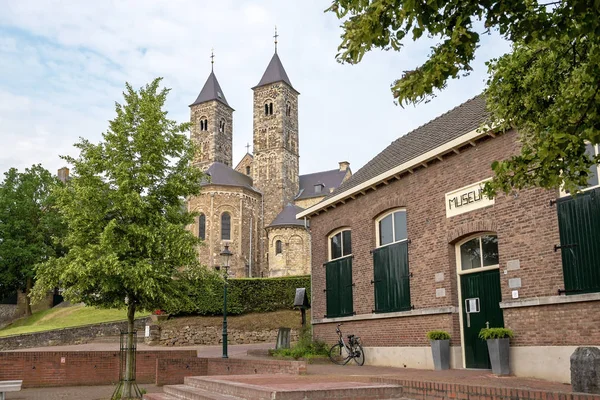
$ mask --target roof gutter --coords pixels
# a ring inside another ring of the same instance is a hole
[[[475,140],[485,136],[490,135],[491,129],[488,128],[484,129],[476,129],[469,132],[404,163],[377,176],[372,178],[367,181],[338,194],[315,205],[303,211],[296,215],[297,220],[308,217],[317,212],[349,197],[394,176],[418,166],[460,147],[468,143],[475,145]]]

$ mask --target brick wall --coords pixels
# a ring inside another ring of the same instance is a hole
[[[119,373],[119,352],[97,351],[79,352],[0,352],[0,380],[23,380],[23,387],[75,386],[112,384],[118,381]],[[197,352],[192,350],[181,350],[177,351],[137,351],[137,383],[154,383],[156,378],[156,360],[162,358],[186,358],[195,357]]]
[[[292,374],[297,375],[306,373],[306,361],[270,360],[255,360],[233,359],[224,359],[212,358],[208,360],[208,375],[235,375],[258,374]]]
[[[461,149],[459,154],[452,154],[418,169],[352,200],[311,218],[313,295],[313,318],[322,318],[326,314],[325,293],[325,269],[323,265],[327,260],[328,234],[342,226],[352,229],[354,301],[354,310],[357,315],[370,315],[374,309],[372,249],[376,247],[375,222],[378,217],[394,208],[401,207],[407,210],[409,246],[409,268],[413,275],[410,283],[411,303],[416,310],[447,306],[458,306],[455,242],[477,232],[496,231],[499,242],[499,256],[502,297],[504,301],[511,299],[510,278],[520,278],[519,298],[527,298],[556,295],[558,288],[564,287],[560,252],[554,252],[553,245],[560,243],[556,210],[549,201],[557,198],[557,192],[538,189],[523,190],[509,195],[500,194],[495,200],[495,205],[447,218],[445,208],[445,193],[473,184],[492,176],[491,163],[518,152],[517,134],[513,131],[493,138],[489,137],[479,141],[476,146],[467,145]],[[449,329],[459,338],[458,316],[453,316],[451,330],[448,317],[419,316],[403,318],[370,320],[363,322],[346,322],[346,330],[365,338],[365,345],[382,342],[397,346],[424,345],[423,333],[432,329]],[[318,324],[314,327],[316,336],[330,338],[335,329],[332,324]],[[528,321],[535,332],[547,330],[547,326],[542,318]],[[503,272],[509,260],[520,260],[520,269]],[[573,325],[578,316],[564,312],[567,324]],[[445,296],[436,298],[436,289],[445,289]],[[445,278],[437,283],[434,276],[440,272]],[[583,329],[581,334],[585,336],[597,332]],[[546,343],[542,340],[531,340],[527,343]],[[511,324],[510,314],[506,317]],[[405,335],[411,329],[414,333]]]
[[[201,376],[208,375],[208,359],[204,358],[190,357],[192,358],[162,358],[156,359],[156,377],[155,384],[160,386],[166,385],[183,384],[185,376]]]

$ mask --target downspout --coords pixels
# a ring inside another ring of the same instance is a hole
[[[250,223],[249,230],[250,230],[249,235],[249,272],[248,274],[251,279],[252,275],[252,260],[253,260],[252,256],[253,236],[253,218],[251,215],[250,219]]]

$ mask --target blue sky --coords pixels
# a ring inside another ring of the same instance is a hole
[[[164,77],[164,85],[172,89],[167,107],[171,117],[181,122],[189,120],[188,105],[194,101],[210,72],[210,50],[215,49],[215,72],[230,104],[234,109],[234,165],[245,155],[245,144],[252,141],[252,87],[258,83],[273,53],[273,28],[277,24],[279,33],[279,54],[294,87],[300,91],[300,172],[305,173],[336,168],[338,161],[348,160],[354,172],[395,139],[481,92],[485,85],[486,73],[485,61],[509,51],[509,45],[497,36],[484,36],[471,76],[454,81],[432,102],[404,108],[395,105],[389,87],[403,72],[421,64],[429,52],[433,41],[407,42],[401,53],[380,51],[369,52],[359,66],[343,65],[335,61],[341,30],[334,14],[322,12],[329,6],[329,1],[248,1],[244,0],[110,1],[95,2],[47,0],[43,1],[20,1],[0,0],[0,101],[0,173],[11,167],[24,168],[38,162],[53,172],[65,165],[58,155],[77,155],[73,145],[80,136],[97,143],[113,117],[115,101],[119,101],[126,81],[138,88],[158,76]]]

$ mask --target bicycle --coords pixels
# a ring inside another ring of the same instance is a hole
[[[348,344],[344,341],[340,326],[343,324],[338,324],[336,328],[336,332],[338,335],[338,343],[332,346],[329,352],[329,357],[332,362],[339,365],[346,365],[352,358],[360,367],[365,363],[363,348],[360,343],[360,338],[353,335],[348,335]]]

